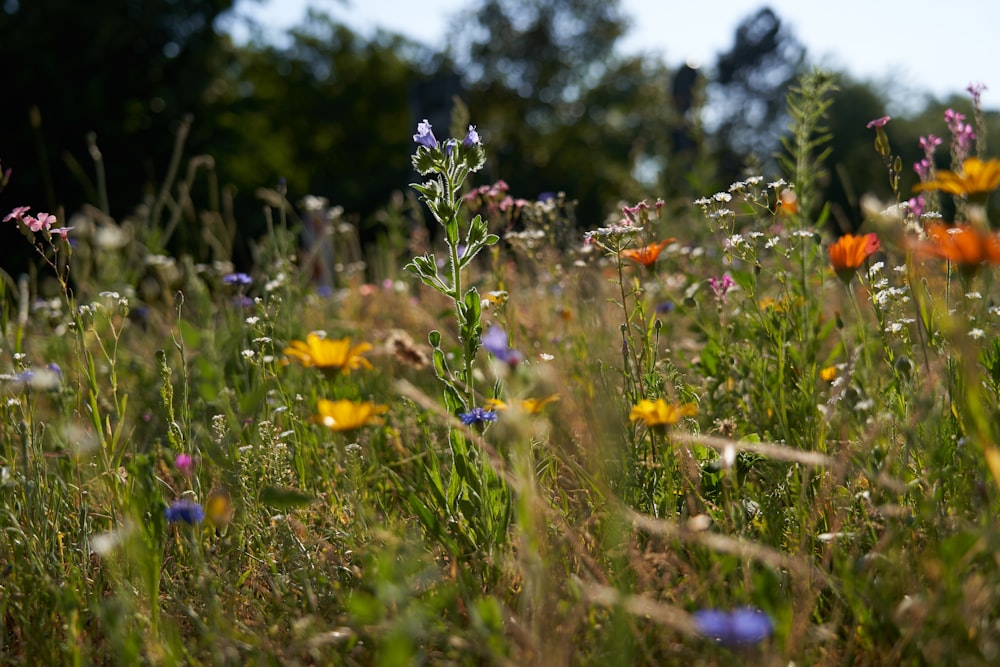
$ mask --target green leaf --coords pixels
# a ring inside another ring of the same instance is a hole
[[[439,170],[438,155],[439,151],[435,151],[425,146],[418,146],[417,151],[412,158],[412,163],[414,168],[419,174],[424,175],[435,172]]]
[[[299,507],[304,507],[310,504],[315,500],[314,496],[292,488],[281,488],[270,486],[265,486],[261,491],[259,499],[262,504],[278,509],[284,510]]]

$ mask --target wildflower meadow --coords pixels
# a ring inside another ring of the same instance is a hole
[[[1000,238],[988,217],[987,199],[1000,185],[1000,161],[989,153],[974,85],[975,119],[949,109],[936,135],[921,137],[922,162],[902,165],[889,116],[870,122],[871,160],[882,164],[896,197],[868,210],[860,229],[834,231],[820,191],[833,80],[818,71],[803,76],[787,95],[790,129],[774,173],[754,173],[695,200],[627,200],[594,230],[577,226],[573,193],[528,194],[483,178],[491,157],[490,139],[457,107],[451,130],[424,122],[397,131],[412,138],[413,206],[385,217],[399,242],[362,254],[357,229],[321,196],[291,202],[283,184],[262,191],[267,232],[253,244],[252,267],[234,265],[231,228],[211,213],[199,218],[212,261],[200,263],[166,250],[182,207],[197,206],[182,170],[174,170],[140,221],[120,221],[89,209],[65,219],[33,202],[14,202],[1,212],[35,260],[35,269],[0,284],[0,664],[666,665],[983,665],[1000,663]],[[920,185],[902,188],[903,173]]]

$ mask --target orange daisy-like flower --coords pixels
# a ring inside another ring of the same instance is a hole
[[[649,427],[663,427],[675,424],[684,417],[697,415],[697,407],[693,402],[680,405],[668,404],[662,397],[655,400],[643,399],[631,409],[629,419],[633,422],[641,421]]]
[[[655,242],[641,248],[633,249],[626,249],[621,251],[621,257],[634,261],[644,266],[649,266],[653,264],[665,247],[675,241],[674,237],[660,241]]]
[[[937,190],[954,195],[972,195],[990,192],[1000,187],[1000,160],[990,159],[985,161],[975,157],[970,157],[963,162],[961,174],[945,170],[938,171],[934,180],[918,184],[914,187],[914,191],[931,190]]]
[[[372,349],[371,344],[363,342],[352,346],[349,336],[339,340],[330,340],[322,337],[315,333],[309,333],[305,342],[297,340],[291,341],[290,346],[284,350],[284,354],[294,359],[306,367],[315,367],[327,373],[340,372],[346,374],[359,368],[371,369],[372,365],[362,354]]]
[[[829,246],[829,254],[831,263],[838,276],[848,283],[858,268],[862,266],[865,260],[880,248],[880,242],[876,234],[870,233],[862,236],[856,236],[849,234],[843,235],[834,243]]]
[[[982,264],[989,263],[993,264],[1000,263],[1000,236],[970,225],[959,225],[951,226],[941,223],[931,223],[926,227],[927,240],[918,242],[913,246],[917,256],[942,258],[966,267],[977,267]]]
[[[777,212],[786,215],[793,215],[799,211],[799,204],[797,196],[793,190],[785,187],[780,193],[777,199]]]
[[[388,411],[388,406],[376,404],[371,401],[358,402],[347,400],[336,400],[318,399],[318,414],[312,418],[314,422],[321,424],[334,431],[351,431],[366,425],[381,423],[378,415]]]

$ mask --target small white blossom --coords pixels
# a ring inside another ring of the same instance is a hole
[[[977,291],[972,291],[965,294],[965,298],[972,300],[981,299],[983,298],[982,294]]]
[[[874,276],[884,268],[884,262],[879,261],[875,263],[869,268],[868,273],[869,279],[873,278]]]
[[[719,202],[727,202],[731,201],[732,197],[729,193],[724,192],[720,192],[713,195],[712,199]]]
[[[245,323],[252,326],[253,325],[257,324],[260,320],[260,318],[255,316],[251,316],[251,317],[246,318]]]
[[[768,187],[773,189],[777,189],[782,187],[786,185],[786,181],[782,178],[779,178],[778,180],[768,183]]]
[[[968,334],[971,338],[976,339],[981,339],[985,337],[985,331],[979,328],[974,328],[969,331]]]
[[[248,359],[252,359],[255,355],[255,351],[251,349],[244,349],[241,353],[244,358],[250,360]]]

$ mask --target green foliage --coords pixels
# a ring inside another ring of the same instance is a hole
[[[328,202],[311,201],[300,221],[284,187],[262,191],[266,235],[251,245],[251,275],[234,275],[232,226],[225,213],[205,160],[182,172],[180,150],[139,224],[92,211],[68,240],[13,219],[20,251],[38,257],[38,273],[4,286],[0,325],[0,657],[9,664],[161,663],[166,664],[992,664],[998,655],[1000,460],[1000,342],[996,264],[941,258],[915,231],[922,222],[909,212],[868,217],[882,244],[856,246],[837,267],[823,228],[835,214],[821,179],[851,163],[833,135],[841,96],[871,102],[864,89],[813,73],[798,81],[785,103],[791,118],[784,175],[747,174],[721,191],[617,207],[612,222],[578,236],[572,198],[516,201],[505,183],[466,192],[469,180],[487,169],[485,151],[468,130],[468,110],[457,104],[451,140],[430,142],[382,167],[405,184],[415,166],[422,182],[413,186],[439,234],[431,240],[417,206],[395,199],[382,217],[396,226],[372,264],[393,270],[406,245],[412,282],[364,283],[357,233]],[[532,3],[552,57],[531,81],[562,93],[559,114],[572,107],[573,68],[555,56],[592,37],[598,51],[615,41],[615,7],[583,2]],[[321,79],[326,53],[366,71],[354,38],[326,23],[282,53],[296,86]],[[859,138],[877,169],[847,175],[906,196],[901,138],[914,128],[894,121]],[[698,612],[746,613],[770,624],[735,647]],[[628,183],[626,161],[593,167],[602,139],[565,153],[588,179],[598,169],[623,170],[602,183]],[[583,30],[566,45],[544,25],[555,9],[584,12]],[[635,62],[620,64],[624,92],[658,100]],[[990,212],[965,199],[948,212],[988,230]],[[599,110],[619,103],[603,86],[576,91]],[[201,221],[192,255],[161,254],[194,228]],[[411,118],[386,131],[409,152]],[[548,120],[552,137],[577,138],[565,117]],[[346,180],[366,177],[361,163],[341,158]],[[296,253],[298,230],[313,229],[316,243]],[[780,202],[788,189],[800,193],[799,208]],[[607,145],[639,132],[625,124]]]

